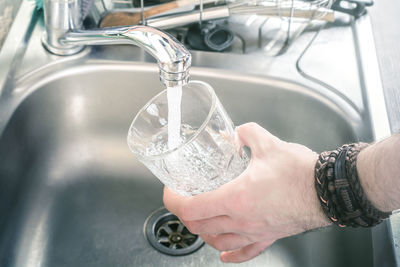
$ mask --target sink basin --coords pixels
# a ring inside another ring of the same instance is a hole
[[[224,266],[219,260],[217,251],[206,245],[190,255],[176,257],[165,255],[155,250],[147,241],[143,233],[144,221],[154,211],[162,206],[162,185],[130,152],[126,143],[127,130],[133,117],[148,100],[162,89],[157,77],[157,67],[152,64],[129,64],[118,62],[94,62],[79,66],[73,66],[57,70],[54,66],[17,82],[16,91],[25,96],[23,101],[17,105],[0,139],[0,216],[0,259],[3,266]],[[211,84],[236,125],[250,121],[255,121],[284,140],[302,143],[317,151],[333,148],[347,142],[371,139],[371,133],[357,120],[351,120],[344,109],[308,88],[289,81],[263,77],[244,75],[240,73],[193,68],[192,79],[199,79]],[[340,229],[330,227],[324,229],[280,240],[259,257],[242,265],[253,266],[373,266],[371,229]],[[45,73],[46,79],[42,80],[36,77],[41,73]]]

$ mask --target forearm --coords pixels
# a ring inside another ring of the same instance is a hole
[[[368,198],[377,209],[385,212],[389,212],[400,208],[400,134],[398,134],[379,142],[371,145],[365,149],[358,155],[357,166],[360,182]]]

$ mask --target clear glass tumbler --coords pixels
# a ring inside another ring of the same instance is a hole
[[[245,151],[237,149],[234,138],[235,134],[233,123],[218,99],[212,87],[204,82],[192,81],[182,88],[181,115],[180,142],[177,147],[169,149],[168,142],[168,107],[167,90],[163,91],[152,99],[141,109],[132,122],[128,135],[128,144],[130,149],[147,168],[168,187],[181,195],[190,196],[213,190],[230,181],[242,173],[249,163],[249,158]]]

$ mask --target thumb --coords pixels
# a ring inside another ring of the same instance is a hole
[[[237,140],[240,144],[240,146],[245,146],[249,147],[251,151],[252,157],[262,157],[266,153],[271,150],[272,147],[279,139],[270,133],[265,129],[256,123],[252,122],[248,123],[236,127],[236,131],[238,140]]]

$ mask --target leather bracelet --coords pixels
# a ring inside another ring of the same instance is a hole
[[[358,144],[354,144],[344,145],[336,150],[324,152],[320,154],[315,167],[315,186],[322,209],[327,216],[332,222],[341,227],[345,227],[349,226],[356,227],[370,227],[380,223],[383,219],[388,218],[391,213],[382,212],[375,208],[368,199],[362,188],[358,178],[356,164],[357,156],[361,150],[369,145],[362,143]]]

